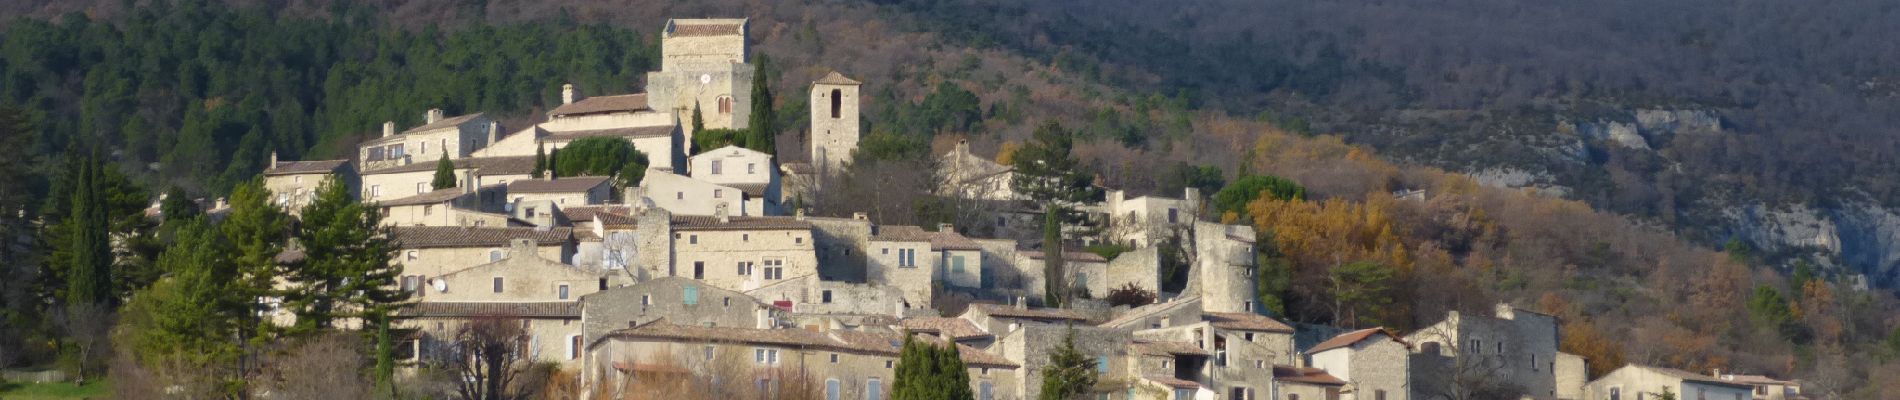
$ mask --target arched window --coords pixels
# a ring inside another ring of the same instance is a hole
[[[842,93],[840,89],[833,89],[830,94],[831,100],[831,118],[836,119],[841,118],[841,104],[842,106],[841,93]]]
[[[718,112],[722,114],[729,114],[732,110],[731,98],[727,96],[720,96],[717,100],[717,104]]]

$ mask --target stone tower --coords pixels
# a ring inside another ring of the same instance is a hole
[[[844,164],[850,161],[860,139],[860,111],[861,101],[859,95],[860,83],[834,71],[813,83],[810,100],[810,111],[811,163],[820,177],[840,173]]]
[[[748,19],[671,19],[661,31],[661,69],[647,73],[648,106],[657,112],[673,112],[682,124],[689,120],[694,106],[701,109],[706,129],[747,129],[751,104],[751,85],[755,68],[749,62],[747,42]],[[686,132],[689,143],[693,132]]]
[[[1192,267],[1189,288],[1183,292],[1198,292],[1201,297],[1204,310],[1210,312],[1238,312],[1261,313],[1254,299],[1254,280],[1250,272],[1255,261],[1253,250],[1255,232],[1251,227],[1243,225],[1225,225],[1211,222],[1195,221],[1192,228],[1194,259],[1195,263]]]

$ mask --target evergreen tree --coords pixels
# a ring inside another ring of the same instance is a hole
[[[331,180],[319,188],[316,199],[302,210],[302,220],[296,235],[307,256],[283,276],[293,287],[285,293],[286,304],[297,316],[296,332],[307,332],[331,327],[335,319],[341,317],[358,317],[367,322],[379,321],[408,301],[408,293],[399,288],[396,281],[401,273],[401,265],[390,262],[397,249],[375,208],[357,202],[339,181]]]
[[[431,185],[432,189],[437,190],[457,187],[457,180],[454,172],[455,167],[445,151],[439,160],[437,166]]]
[[[111,260],[105,202],[99,187],[100,170],[104,168],[96,151],[81,163],[71,198],[71,212],[67,215],[65,233],[69,243],[66,248],[68,265],[65,300],[68,305],[91,304],[111,304],[113,299]]]
[[[170,275],[134,295],[124,312],[124,324],[131,340],[131,349],[148,368],[227,371],[239,354],[238,344],[234,340],[239,323],[236,319],[248,312],[245,299],[231,289],[238,275],[236,265],[231,262],[231,250],[212,227],[201,219],[186,220],[177,230],[175,243],[160,254],[157,264]],[[221,373],[206,371],[213,376]]]
[[[1015,153],[1013,166],[1016,172],[1012,184],[1015,190],[1035,202],[1046,215],[1043,247],[1045,276],[1049,291],[1045,294],[1054,306],[1064,306],[1070,293],[1065,277],[1061,236],[1062,225],[1083,222],[1084,216],[1073,207],[1100,198],[1101,190],[1093,185],[1090,173],[1072,153],[1074,134],[1053,121],[1036,129],[1031,141]]]
[[[1267,196],[1280,200],[1304,200],[1305,188],[1291,180],[1269,175],[1244,175],[1215,194],[1212,202],[1216,213],[1234,213],[1244,221],[1248,221],[1246,206],[1262,196]]]
[[[1753,294],[1748,300],[1746,305],[1752,317],[1762,326],[1770,327],[1785,338],[1792,338],[1797,333],[1798,327],[1794,322],[1794,316],[1786,298],[1782,296],[1779,291],[1768,285],[1760,285],[1755,290]]]
[[[282,272],[275,256],[284,250],[287,240],[290,218],[285,212],[270,202],[270,194],[259,178],[237,185],[230,196],[230,213],[218,227],[233,249],[232,261],[236,266],[236,282],[233,292],[241,299],[247,299],[248,310],[242,314],[246,319],[239,328],[241,338],[261,345],[276,326],[258,314],[267,310],[256,299],[282,295],[275,290],[275,279]]]
[[[705,132],[704,121],[699,101],[695,101],[695,103],[691,117],[690,125],[692,132],[696,135],[700,132]]]
[[[619,138],[607,137],[589,137],[575,140],[562,149],[562,155],[552,168],[560,176],[600,176],[619,177],[623,186],[638,184],[649,162],[645,154],[636,149],[630,142]]]
[[[975,396],[970,390],[967,369],[954,345],[940,346],[918,340],[907,335],[894,372],[894,381],[891,394],[891,400],[968,400]]]
[[[1074,346],[1075,331],[1071,326],[1065,335],[1061,345],[1051,350],[1049,356],[1049,364],[1041,371],[1043,380],[1038,399],[1043,400],[1066,400],[1079,399],[1095,386],[1099,378],[1095,362],[1078,351]]]
[[[168,191],[160,207],[162,216],[166,222],[181,221],[194,218],[202,213],[197,203],[191,199],[181,187],[174,186]]]
[[[547,166],[548,166],[547,170],[548,174],[547,179],[553,179],[558,178],[561,174],[557,171],[556,166],[558,165],[559,155],[561,149],[557,148],[549,152]]]
[[[548,155],[545,149],[545,145],[539,144],[538,143],[534,167],[530,176],[536,179],[541,179],[545,174],[548,169]]]
[[[751,149],[768,153],[775,153],[775,141],[778,131],[775,126],[776,117],[773,97],[768,80],[770,61],[766,56],[761,55],[756,58],[758,66],[753,75],[752,86],[750,95],[751,103],[748,125],[750,135],[744,146]]]

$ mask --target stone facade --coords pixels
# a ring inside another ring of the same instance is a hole
[[[1254,312],[1254,280],[1251,274],[1255,261],[1254,247],[1255,233],[1251,227],[1240,225],[1224,225],[1216,223],[1196,221],[1193,226],[1193,250],[1196,254],[1187,292],[1198,292],[1202,299],[1204,308],[1211,312]]]
[[[1188,188],[1180,199],[1149,195],[1127,199],[1127,193],[1119,190],[1108,190],[1104,202],[1097,206],[1085,207],[1085,211],[1097,213],[1107,226],[1107,234],[1120,244],[1126,244],[1138,248],[1151,246],[1165,238],[1183,234],[1192,227],[1192,223],[1196,221],[1202,207],[1198,190],[1194,188]]]
[[[691,217],[676,220],[673,227],[671,249],[673,264],[663,276],[677,276],[702,280],[709,285],[739,291],[751,290],[783,280],[816,275],[817,268],[810,225],[787,217],[746,217],[723,220],[706,217]]]
[[[938,195],[978,200],[1003,201],[1022,200],[1021,196],[1015,193],[1013,184],[1014,174],[1013,168],[974,154],[970,151],[967,141],[960,140],[954,149],[939,157],[937,163],[940,180],[936,191]]]
[[[472,266],[498,261],[510,255],[511,247],[505,240],[512,238],[528,237],[533,228],[469,227],[401,227],[394,230],[400,248],[394,261],[402,266],[404,274],[425,278],[437,276]],[[463,230],[466,234],[497,238],[502,240],[472,240],[454,244],[442,244],[416,245],[404,243],[404,237],[410,232],[430,229],[446,229]],[[555,241],[544,241],[537,245],[536,252],[540,257],[564,262],[572,257],[574,246],[568,238]]]
[[[674,214],[689,215],[714,215],[722,206],[732,215],[764,215],[766,206],[761,199],[749,199],[745,192],[738,188],[703,181],[685,176],[657,170],[648,170],[640,186],[641,191],[640,195],[649,199],[658,207],[663,208]]]
[[[861,83],[836,72],[832,73],[812,83],[809,103],[811,127],[809,133],[811,138],[810,159],[819,177],[834,176],[842,172],[843,167],[851,162],[861,136],[861,122],[860,111],[862,100],[859,94]]]
[[[866,315],[905,316],[908,312],[904,291],[896,287],[859,283],[822,280],[816,275],[787,279],[745,292],[767,303],[788,308],[795,313],[803,315]]]
[[[359,181],[353,165],[346,160],[304,161],[278,162],[276,152],[271,152],[271,167],[264,171],[264,186],[271,194],[271,202],[294,216],[300,215],[302,208],[315,199],[316,192],[324,182],[342,178],[342,183],[348,187],[350,193],[357,193]]]
[[[1042,382],[1042,369],[1049,365],[1049,354],[1052,349],[1061,345],[1064,337],[1070,333],[1071,327],[1061,325],[1032,323],[1018,326],[1015,330],[1004,332],[992,332],[997,338],[990,351],[1022,366],[1014,371],[1020,386],[1011,388],[1025,398],[1038,398]],[[1073,330],[1075,346],[1079,352],[1096,360],[1101,382],[1131,382],[1128,372],[1135,370],[1130,365],[1129,348],[1128,344],[1132,339],[1127,332],[1082,325],[1074,325]],[[1107,392],[1098,394],[1113,397],[1118,395],[1125,396],[1126,388],[1112,388]]]
[[[581,296],[583,329],[586,338],[590,341],[601,337],[609,332],[663,319],[669,323],[684,325],[765,329],[779,327],[784,320],[784,312],[743,293],[710,286],[687,278],[663,277],[627,286],[619,286]]]
[[[1411,354],[1410,348],[1396,336],[1380,328],[1374,328],[1344,334],[1309,351],[1311,366],[1325,370],[1329,374],[1346,382],[1343,400],[1406,400],[1410,398],[1408,358]]]
[[[651,108],[656,111],[674,114],[679,121],[689,120],[693,109],[701,108],[705,127],[712,128],[747,129],[751,104],[750,94],[754,66],[749,64],[746,40],[748,21],[741,19],[673,19],[668,22],[661,35],[661,70],[647,73],[647,92]],[[691,143],[693,132],[686,132],[686,143]]]
[[[465,158],[498,138],[500,127],[493,120],[479,113],[454,117],[445,117],[440,109],[432,109],[425,112],[424,125],[396,134],[393,122],[384,124],[382,137],[361,143],[358,150],[359,170],[372,171],[377,169],[423,163],[434,163],[446,154],[450,160]]]
[[[1623,367],[1587,384],[1583,390],[1583,399],[1630,400],[1655,399],[1666,391],[1671,393],[1678,399],[1719,400],[1745,400],[1753,398],[1752,386],[1722,380],[1718,378],[1680,370],[1631,364]]]
[[[1110,260],[1106,268],[1106,286],[1109,291],[1117,290],[1129,285],[1153,292],[1159,296],[1161,292],[1161,269],[1159,247],[1149,246],[1121,253],[1114,259]]]
[[[1557,393],[1556,374],[1558,335],[1557,319],[1553,316],[1515,308],[1507,304],[1498,304],[1494,316],[1464,315],[1452,310],[1443,321],[1407,334],[1403,341],[1414,344],[1415,352],[1449,358],[1438,368],[1429,368],[1413,373],[1413,380],[1448,381],[1454,375],[1467,375],[1458,380],[1493,382],[1535,398],[1555,398]],[[1464,366],[1501,364],[1503,368],[1483,368],[1480,372]],[[1434,385],[1414,385],[1415,389],[1431,389]],[[1433,393],[1414,393],[1413,397],[1429,396]],[[1476,357],[1472,360],[1458,361],[1458,357]],[[1475,374],[1482,377],[1468,377]]]
[[[1580,355],[1558,352],[1555,370],[1556,398],[1562,400],[1578,400],[1583,399],[1582,389],[1587,383],[1587,361]]]
[[[899,236],[880,234],[871,236],[865,248],[867,263],[867,284],[897,287],[904,293],[904,300],[908,307],[921,308],[931,308],[938,284],[937,278],[942,258],[933,256],[930,242],[926,236]],[[903,227],[877,227],[885,232],[897,228],[907,228],[921,232],[916,226]]]
[[[744,195],[750,215],[769,215],[781,213],[781,182],[771,154],[729,145],[721,148],[708,151],[688,158],[689,175],[694,179],[740,190]]]

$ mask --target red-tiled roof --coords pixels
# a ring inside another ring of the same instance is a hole
[[[1329,374],[1320,368],[1305,368],[1282,365],[1273,365],[1274,380],[1279,381],[1312,384],[1330,386],[1344,386],[1347,382]]]
[[[390,234],[402,248],[477,247],[490,247],[507,246],[513,239],[533,239],[540,245],[559,245],[572,238],[572,228],[558,227],[544,229],[533,227],[393,227]]]
[[[900,354],[903,337],[897,334],[836,330],[824,334],[798,329],[758,329],[671,324],[662,319],[632,328],[616,330],[607,334],[604,338],[639,339],[655,339],[694,343],[737,343],[812,348],[825,350],[896,357]],[[1000,356],[966,346],[958,345],[959,353],[967,365],[1013,368],[1019,366]],[[941,345],[946,343],[921,337],[917,339]]]
[[[554,116],[590,114],[598,113],[639,111],[651,110],[646,93],[590,97],[559,106],[548,113]]]
[[[330,173],[348,164],[348,160],[318,160],[314,161],[292,161],[280,162],[263,172],[266,176],[279,175],[312,174]]]
[[[696,216],[676,215],[671,218],[674,230],[804,230],[812,228],[811,224],[791,217],[773,216],[732,216],[728,218],[728,222],[721,222],[717,217],[709,216]]]
[[[882,225],[875,228],[876,233],[870,236],[869,240],[874,241],[903,242],[929,242],[931,239],[931,234],[925,231],[920,227],[916,226],[902,225]]]
[[[1248,313],[1234,313],[1208,312],[1203,314],[1203,319],[1210,322],[1212,326],[1223,329],[1238,330],[1261,331],[1291,333],[1295,331],[1292,327],[1266,316]]]
[[[812,83],[816,84],[845,85],[861,85],[861,82],[847,77],[836,71],[832,71],[818,80]]]
[[[1083,321],[1089,318],[1085,315],[1074,310],[1060,309],[1039,309],[1018,308],[1009,305],[982,303],[976,303],[969,306],[970,310],[980,310],[991,317],[1055,320],[1068,320]]]
[[[1314,354],[1333,349],[1347,347],[1377,335],[1382,335],[1386,336],[1392,340],[1403,343],[1400,337],[1382,328],[1369,328],[1349,332],[1338,335],[1316,345],[1307,351],[1307,354]]]
[[[560,211],[571,221],[579,222],[584,221],[592,221],[597,215],[610,214],[615,214],[624,216],[631,214],[631,207],[625,206],[603,205],[596,205],[592,206],[573,206],[560,208]]]
[[[1208,356],[1210,353],[1191,344],[1184,342],[1135,340],[1130,346],[1132,350],[1139,354],[1156,356],[1189,355]]]
[[[714,36],[743,35],[743,23],[685,23],[676,21],[670,36],[679,37]]]
[[[431,204],[437,204],[451,201],[466,194],[455,188],[448,188],[433,191],[413,196],[395,199],[387,201],[377,202],[377,205],[385,207]]]
[[[581,176],[550,179],[538,179],[516,180],[508,183],[508,190],[509,194],[520,193],[569,193],[584,192],[606,184],[609,178],[600,176]]]
[[[552,131],[545,137],[549,140],[572,140],[589,137],[618,137],[631,139],[670,136],[677,128],[673,125],[666,125],[587,130],[563,131]]]
[[[1197,382],[1159,375],[1146,375],[1141,378],[1159,384],[1175,388],[1190,389],[1197,389],[1201,387]]]
[[[484,316],[546,318],[577,318],[581,316],[580,303],[576,301],[567,302],[423,302],[414,304],[397,311],[398,317],[479,317]]]
[[[455,159],[451,161],[456,169],[476,169],[481,175],[523,175],[532,173],[535,156],[512,156],[510,157],[488,157]],[[367,175],[434,171],[437,167],[437,161],[431,160],[426,162],[417,162],[406,165],[364,171],[361,175]]]
[[[402,134],[406,134],[453,127],[477,118],[483,116],[483,113],[476,113],[459,116],[440,119],[434,123],[430,123],[404,131]]]

